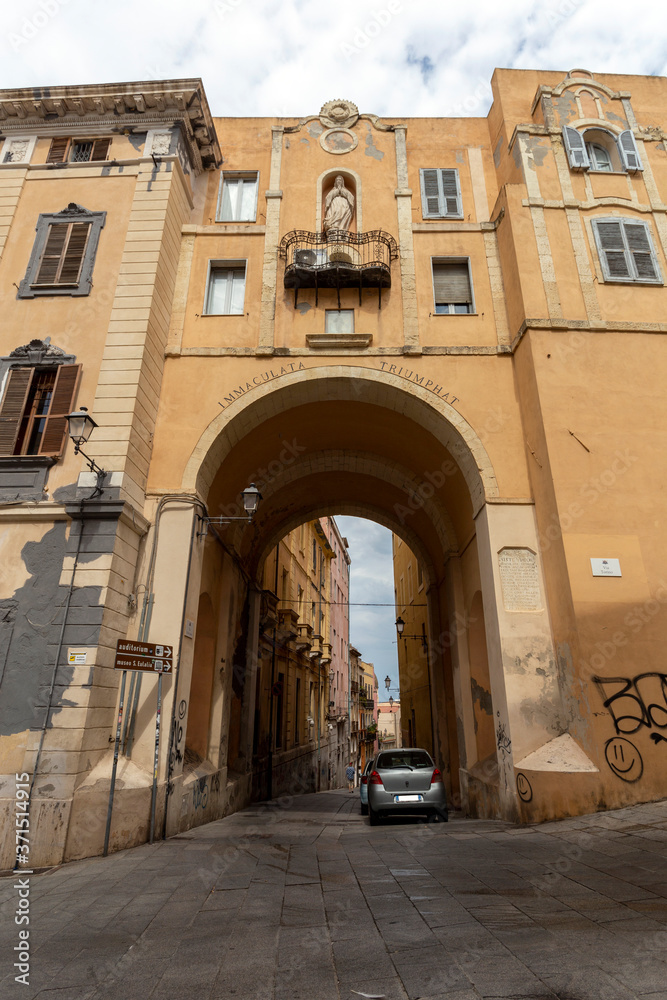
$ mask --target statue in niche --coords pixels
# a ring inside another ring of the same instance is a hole
[[[324,205],[325,211],[323,226],[324,232],[328,233],[336,230],[343,231],[349,230],[355,203],[354,195],[347,189],[342,175],[337,175],[332,190],[327,194]]]

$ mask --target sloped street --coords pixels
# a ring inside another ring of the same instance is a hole
[[[560,998],[564,1000],[667,1000],[667,803],[652,804],[529,828],[453,816],[447,825],[395,819],[372,829],[360,815],[357,795],[338,790],[263,804],[169,840],[100,858],[76,862],[30,879],[30,985],[14,983],[16,878],[0,881],[0,995],[74,1000],[352,1000],[363,995],[396,1000],[477,1000],[481,998]]]

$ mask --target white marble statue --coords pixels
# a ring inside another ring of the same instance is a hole
[[[347,231],[350,227],[355,201],[354,195],[345,187],[343,175],[337,175],[332,189],[325,198],[325,213],[323,228],[326,233],[335,230]]]

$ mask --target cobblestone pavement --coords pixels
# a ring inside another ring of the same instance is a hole
[[[363,994],[394,1000],[476,1000],[480,998],[560,998],[564,1000],[667,1000],[667,801],[533,827],[452,817],[448,825],[401,819],[371,829],[359,812],[357,793],[329,792],[259,805],[167,841],[81,862],[30,878],[30,986],[14,983],[16,878],[0,880],[0,996],[64,1000],[352,1000]]]

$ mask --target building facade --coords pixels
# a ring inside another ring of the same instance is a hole
[[[451,795],[467,813],[529,822],[664,797],[667,714],[662,656],[667,630],[661,459],[667,420],[664,384],[667,167],[665,148],[667,80],[593,73],[497,70],[487,118],[386,119],[337,99],[294,119],[213,119],[200,80],[186,80],[1,92],[0,345],[0,747],[3,815],[12,817],[15,774],[30,774],[35,866],[102,851],[112,773],[117,773],[109,849],[144,842],[152,826],[168,835],[232,811],[264,791],[260,744],[280,689],[266,686],[265,660],[275,616],[265,584],[275,546],[297,526],[340,513],[369,517],[389,527],[412,552],[423,576],[431,740]],[[154,643],[173,651],[173,669],[160,681],[163,726],[156,759],[157,676],[114,667],[117,641]],[[97,465],[92,469],[66,438],[65,415],[84,404],[98,424],[84,449]],[[240,494],[261,479],[262,504],[250,523],[242,514]],[[13,823],[4,823],[1,867],[12,867]],[[119,754],[114,768],[116,726],[122,706]]]
[[[386,701],[378,704],[378,750],[386,749],[399,748],[403,746],[401,727],[401,705],[399,700]]]

